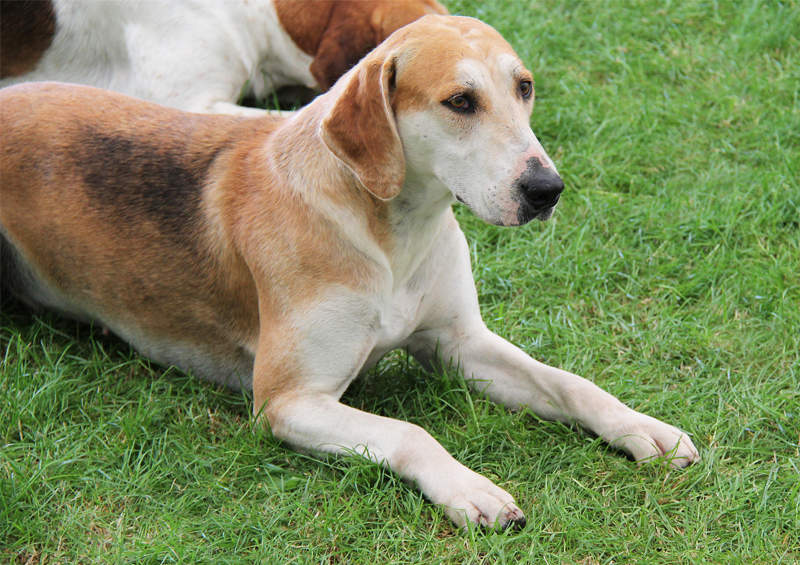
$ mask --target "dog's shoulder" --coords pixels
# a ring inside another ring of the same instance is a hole
[[[4,146],[14,148],[14,152],[2,152],[4,169],[8,176],[3,192],[38,186],[40,191],[51,191],[54,199],[65,197],[63,183],[31,183],[28,174],[46,174],[58,178],[73,178],[79,181],[70,184],[92,207],[125,224],[138,218],[149,218],[160,225],[165,234],[188,235],[187,227],[199,217],[203,191],[216,161],[236,151],[244,139],[251,144],[267,138],[284,119],[279,117],[251,118],[187,113],[96,88],[58,83],[24,83],[0,90],[0,124],[4,132]],[[47,170],[34,166],[46,162],[50,164]]]

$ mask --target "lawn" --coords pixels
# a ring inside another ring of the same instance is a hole
[[[48,315],[34,316],[7,302],[0,317],[0,562],[354,563],[799,563],[800,554],[800,2],[635,1],[617,2],[454,0],[446,3],[454,13],[476,16],[498,28],[536,76],[535,132],[558,166],[567,186],[554,219],[511,230],[487,226],[460,206],[456,211],[473,249],[473,267],[487,325],[540,360],[586,376],[633,407],[689,431],[703,461],[679,472],[654,463],[638,466],[585,432],[504,409],[467,390],[455,370],[428,376],[404,352],[393,353],[346,392],[346,403],[422,425],[461,461],[510,491],[529,519],[525,530],[496,533],[456,530],[440,510],[392,474],[362,460],[295,453],[252,424],[249,399],[149,363],[100,330]]]

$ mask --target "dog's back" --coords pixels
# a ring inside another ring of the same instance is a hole
[[[140,335],[174,335],[176,318],[162,315],[167,310],[179,309],[199,322],[198,336],[186,336],[187,341],[214,342],[222,357],[239,347],[232,344],[254,328],[230,328],[230,319],[254,322],[253,315],[224,316],[219,313],[253,307],[246,295],[233,303],[211,264],[216,259],[206,214],[205,198],[213,169],[232,157],[231,138],[238,137],[266,138],[283,118],[247,119],[184,113],[93,88],[53,83],[31,83],[0,90],[0,128],[4,137],[0,153],[0,218],[2,281],[5,290],[32,305],[55,309],[77,318],[98,320],[156,359],[176,360],[141,340]],[[117,298],[113,312],[107,308],[109,295]],[[208,297],[218,296],[221,303],[210,307]],[[208,373],[231,373],[214,365]]]

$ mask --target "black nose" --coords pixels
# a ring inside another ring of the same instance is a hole
[[[518,188],[524,204],[538,212],[555,206],[564,187],[563,181],[553,168],[543,166],[538,158],[532,158],[527,161],[527,168],[517,181]]]

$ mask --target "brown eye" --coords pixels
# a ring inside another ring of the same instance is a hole
[[[467,95],[459,94],[451,97],[442,103],[452,110],[461,113],[469,113],[474,112],[475,108],[473,102]]]
[[[526,80],[520,82],[519,86],[519,90],[520,94],[524,99],[528,99],[531,96],[533,89],[531,81]]]

